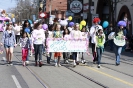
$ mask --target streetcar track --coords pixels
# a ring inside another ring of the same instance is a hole
[[[66,66],[62,65],[64,67],[77,74],[90,81],[104,88],[110,88],[105,85],[89,77],[84,75],[81,73],[77,71],[73,70],[73,69]]]
[[[25,66],[26,68],[37,80],[44,88],[49,88],[43,80],[31,69],[29,67]],[[21,61],[15,54],[14,56],[21,62]]]

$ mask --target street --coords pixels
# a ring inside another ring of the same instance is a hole
[[[87,62],[86,64],[80,64],[74,68],[73,69],[73,64],[72,60],[70,60],[70,64],[63,64],[63,59],[61,59],[62,65],[61,67],[54,67],[54,61],[52,56],[51,64],[47,64],[46,62],[46,58],[43,54],[43,61],[44,63],[42,67],[35,67],[34,64],[34,56],[30,57],[30,62],[28,66],[24,67],[22,66],[21,59],[21,48],[18,46],[14,49],[13,66],[7,66],[5,60],[5,52],[2,54],[0,54],[1,61],[0,62],[0,85],[1,83],[0,88],[133,88],[133,68],[132,70],[133,62],[133,53],[127,52],[123,52],[121,58],[121,63],[119,66],[115,66],[115,57],[114,53],[108,50],[108,46],[107,48],[103,54],[102,58],[101,62],[102,60],[101,68],[97,68],[97,65],[92,63],[92,55],[88,56],[89,55],[85,54],[85,58]],[[1,37],[1,33],[0,35]]]

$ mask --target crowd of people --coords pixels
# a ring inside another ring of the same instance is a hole
[[[6,26],[6,28],[3,32],[1,44],[1,46],[3,45],[5,49],[6,53],[7,65],[12,65],[13,51],[14,47],[18,46],[19,45],[21,47],[22,51],[22,61],[23,61],[22,65],[25,66],[29,63],[29,54],[31,57],[34,49],[35,61],[35,66],[43,67],[42,66],[43,62],[42,57],[42,55],[45,51],[47,59],[47,63],[50,64],[50,61],[52,56],[52,52],[48,52],[44,49],[47,48],[46,39],[49,38],[55,38],[53,39],[60,38],[72,38],[77,39],[81,38],[83,39],[87,39],[87,38],[91,40],[92,56],[94,57],[93,62],[95,64],[97,64],[97,67],[100,68],[102,54],[104,51],[104,46],[106,43],[108,35],[112,36],[114,37],[107,40],[109,40],[108,43],[110,45],[111,49],[114,49],[116,57],[116,66],[120,65],[120,57],[122,49],[124,46],[117,44],[114,43],[114,38],[119,38],[123,40],[126,40],[126,35],[124,35],[124,27],[126,27],[126,25],[119,22],[118,23],[117,29],[113,30],[112,25],[110,25],[109,33],[107,33],[107,35],[103,32],[105,31],[103,28],[100,24],[101,20],[98,18],[94,18],[93,21],[94,25],[88,30],[88,28],[84,26],[81,30],[80,28],[80,24],[78,23],[71,22],[67,25],[61,25],[58,21],[56,22],[52,25],[47,25],[49,26],[45,29],[43,29],[42,24],[43,26],[43,22],[39,21],[34,22],[34,24],[32,28],[29,20],[25,20],[25,21],[22,26],[20,23],[16,24],[13,25],[13,24],[9,22]],[[64,63],[68,64],[70,58],[73,59],[73,65],[74,67],[80,63],[77,60],[79,54],[82,54],[81,61],[84,65],[86,63],[84,55],[85,52],[54,52],[54,55],[55,67],[59,66],[60,67],[61,65],[60,60],[63,55]],[[131,36],[131,37],[126,44],[133,50],[133,45],[132,40],[133,42],[133,36]],[[109,35],[113,32],[115,32],[114,35]]]

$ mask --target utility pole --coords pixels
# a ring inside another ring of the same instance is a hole
[[[92,20],[91,8],[92,4],[92,0],[89,0],[89,5],[88,18],[88,26],[91,27],[92,25],[92,21],[91,18]]]

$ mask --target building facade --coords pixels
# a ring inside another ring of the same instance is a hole
[[[88,17],[90,19],[88,16],[89,16],[88,13],[91,13],[91,18],[92,18],[91,20],[95,17],[100,17],[100,18],[102,22],[106,20],[111,24],[114,24],[112,25],[116,26],[116,24],[119,20],[123,20],[125,12],[127,15],[127,17],[129,21],[129,27],[128,32],[129,30],[130,35],[133,34],[133,21],[132,23],[133,17],[133,0],[119,0],[122,2],[114,2],[116,1],[120,1],[118,0],[83,0],[84,7],[83,13],[85,14],[84,18],[82,19],[87,19],[88,21]],[[91,6],[90,9],[89,11],[89,9],[89,5]],[[87,9],[88,11],[84,11],[85,10]],[[86,15],[87,14],[87,18],[85,17]],[[88,2],[90,1],[91,3]]]

